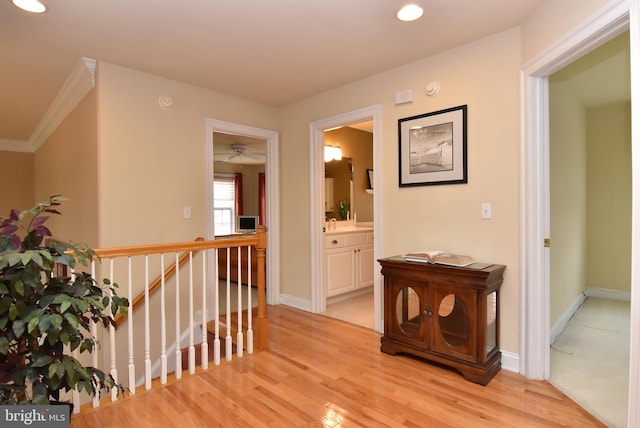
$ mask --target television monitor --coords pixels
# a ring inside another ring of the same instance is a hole
[[[236,220],[236,233],[251,233],[256,232],[257,228],[259,224],[259,217],[255,216],[239,215]]]

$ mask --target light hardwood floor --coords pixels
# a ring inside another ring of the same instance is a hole
[[[547,382],[531,381],[519,375],[503,370],[485,387],[465,381],[457,372],[410,357],[386,355],[380,352],[380,335],[371,330],[338,320],[281,306],[268,308],[270,323],[270,350],[236,359],[147,391],[143,391],[114,404],[107,404],[98,409],[86,409],[71,418],[71,427],[365,427],[600,427],[604,426]]]

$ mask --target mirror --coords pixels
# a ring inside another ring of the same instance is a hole
[[[362,224],[373,224],[373,190],[370,190],[368,170],[373,170],[373,135],[370,129],[372,122],[367,122],[330,129],[324,131],[324,146],[339,147],[343,156],[341,160],[325,160],[324,164],[325,172],[325,219],[347,220],[346,212],[348,211],[350,221],[356,220]],[[340,209],[339,201],[343,201],[343,210]]]
[[[325,163],[325,215],[328,219],[345,220],[352,218],[352,213],[355,212],[353,193],[353,160],[348,157],[344,157],[340,160],[334,160]]]

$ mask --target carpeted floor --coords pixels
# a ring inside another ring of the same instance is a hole
[[[628,399],[630,308],[629,302],[611,300],[589,297],[553,345],[551,351],[551,373],[550,382],[583,407],[610,427],[621,428],[626,427]]]

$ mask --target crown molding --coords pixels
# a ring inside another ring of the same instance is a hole
[[[45,115],[34,131],[29,140],[27,145],[29,149],[24,151],[35,152],[55,130],[73,109],[95,85],[95,80],[96,60],[89,58],[82,57],[77,63]]]
[[[24,140],[0,139],[0,151],[23,152],[31,153],[33,151],[29,142]]]

